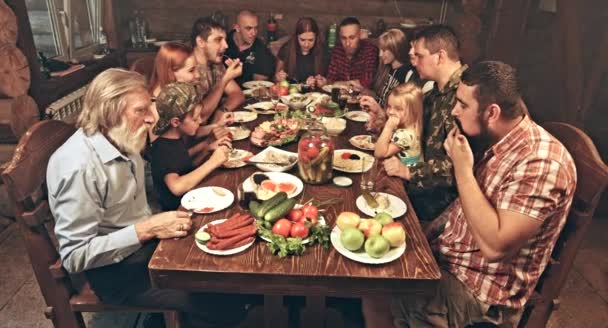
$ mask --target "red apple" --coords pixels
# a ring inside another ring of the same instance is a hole
[[[385,225],[382,229],[382,236],[386,238],[389,242],[392,247],[399,247],[405,243],[406,235],[404,228],[402,224],[398,222],[393,222]]]
[[[381,233],[382,229],[382,225],[377,221],[373,219],[362,219],[360,223],[359,224],[358,229],[362,231],[364,234],[366,238],[368,238],[373,235],[378,235]]]
[[[360,216],[358,214],[351,212],[343,212],[338,215],[337,220],[336,218],[337,225],[342,231],[346,230],[346,228],[350,227],[357,228],[359,224],[360,220]]]

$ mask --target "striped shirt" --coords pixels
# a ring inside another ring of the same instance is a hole
[[[351,59],[347,57],[344,47],[340,44],[336,45],[332,51],[327,77],[328,81],[340,81],[359,80],[362,85],[366,88],[370,88],[372,86],[378,65],[378,55],[379,51],[377,47],[368,41],[360,40],[359,47]]]
[[[501,305],[512,308],[522,308],[528,300],[549,260],[551,252],[564,225],[572,200],[576,184],[576,171],[573,160],[563,145],[546,131],[527,117],[500,141],[486,151],[480,161],[475,164],[475,175],[481,189],[494,208],[512,211],[526,215],[532,220],[540,220],[542,224],[536,235],[529,239],[516,255],[509,259],[495,263],[490,263],[483,257],[467,224],[459,199],[453,202],[442,214],[449,216],[444,232],[430,244],[437,254],[440,265],[448,270],[467,286],[480,301],[492,305]]]

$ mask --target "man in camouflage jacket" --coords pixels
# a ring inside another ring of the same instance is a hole
[[[443,147],[443,143],[448,133],[455,125],[455,121],[451,113],[455,103],[455,96],[460,80],[460,76],[467,66],[460,63],[458,51],[458,41],[452,29],[446,26],[434,25],[420,31],[415,37],[410,54],[411,62],[416,68],[421,78],[434,81],[434,88],[425,95],[424,104],[424,124],[422,140],[423,156],[421,161],[409,167],[403,164],[396,158],[387,159],[384,163],[384,167],[389,175],[398,176],[408,181],[406,185],[407,191],[418,217],[422,220],[431,220],[438,216],[457,196],[457,192],[454,181],[452,164]]]

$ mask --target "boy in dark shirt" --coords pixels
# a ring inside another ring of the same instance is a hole
[[[193,164],[189,151],[182,139],[183,136],[193,136],[201,123],[201,95],[197,89],[198,85],[186,83],[177,82],[165,85],[156,99],[156,107],[160,118],[153,131],[160,136],[152,145],[150,153],[151,161],[153,182],[163,211],[178,209],[181,196],[198,185],[208,174],[228,160],[231,145],[228,141],[219,145],[208,160],[197,167]]]

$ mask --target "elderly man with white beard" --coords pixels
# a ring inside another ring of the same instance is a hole
[[[148,130],[154,125],[156,118],[144,77],[137,73],[118,69],[109,69],[97,76],[90,85],[84,97],[83,109],[77,121],[78,130],[51,156],[47,170],[47,182],[49,203],[55,219],[55,231],[59,244],[59,252],[66,270],[72,273],[84,272],[97,296],[105,303],[143,307],[153,307],[184,312],[185,327],[235,326],[246,315],[245,298],[231,295],[194,294],[183,291],[153,288],[150,284],[147,266],[159,239],[185,237],[191,228],[191,219],[186,212],[172,211],[152,215],[146,199],[143,161],[140,154],[144,147]]]

